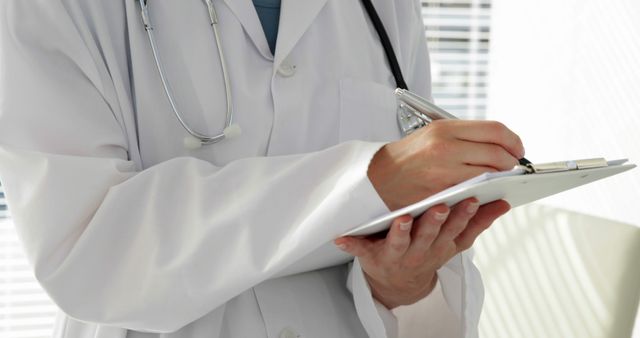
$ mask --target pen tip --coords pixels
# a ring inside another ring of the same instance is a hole
[[[531,164],[531,162],[525,158],[524,157],[520,159],[519,160],[519,164],[525,166]]]

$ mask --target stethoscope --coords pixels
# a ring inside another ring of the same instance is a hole
[[[223,132],[216,135],[208,135],[197,132],[187,124],[176,104],[173,93],[170,89],[163,64],[160,59],[152,22],[149,13],[149,5],[148,0],[138,0],[141,5],[141,16],[151,47],[156,67],[160,76],[164,91],[176,118],[189,135],[183,139],[184,147],[188,149],[197,149],[203,146],[217,143],[225,139],[232,138],[242,133],[239,125],[233,123],[234,114],[231,96],[231,88],[225,60],[221,45],[217,14],[212,0],[204,0],[209,16],[219,56],[226,97],[226,120]],[[397,113],[399,128],[403,134],[407,135],[431,122],[430,112],[423,112],[419,109],[412,108],[411,99],[420,100],[421,98],[409,92],[387,33],[379,16],[370,0],[361,0],[365,9],[375,28],[383,47],[397,86],[396,94],[401,102]],[[432,105],[425,100],[421,100],[423,104]]]

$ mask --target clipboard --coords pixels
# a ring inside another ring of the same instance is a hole
[[[465,199],[472,197],[476,197],[482,205],[501,199],[507,201],[513,208],[608,177],[636,168],[636,164],[627,164],[628,160],[624,159],[612,161],[607,161],[601,158],[593,159],[534,164],[528,164],[524,166],[517,166],[513,169],[508,171],[492,173],[486,173],[461,183],[404,208],[382,215],[366,223],[354,227],[341,236],[364,236],[386,231],[395,218],[407,214],[417,217],[433,206],[443,203],[452,206]],[[332,242],[323,245],[276,275],[275,277],[284,276],[328,267],[349,262],[353,257],[335,247]]]
[[[508,202],[513,208],[586,184],[633,169],[636,165],[627,163],[627,159],[608,161],[602,158],[577,160],[517,166],[509,171],[483,174],[454,186],[411,205],[386,214],[358,226],[343,234],[343,236],[359,236],[368,235],[387,230],[394,219],[403,215],[410,214],[415,218],[431,207],[442,203],[452,206],[467,198],[476,197],[481,205],[502,199]]]

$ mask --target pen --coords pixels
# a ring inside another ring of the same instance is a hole
[[[450,113],[425,99],[405,89],[397,88],[395,94],[399,101],[400,101],[410,108],[412,108],[407,110],[420,119],[426,124],[429,124],[432,120],[447,119],[458,119],[456,116]],[[531,165],[530,161],[523,157],[524,158],[519,159],[519,164],[525,166]]]

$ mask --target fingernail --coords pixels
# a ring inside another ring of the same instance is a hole
[[[449,212],[439,213],[441,212],[436,212],[434,216],[435,219],[439,221],[446,220],[448,216]]]
[[[400,229],[404,231],[406,231],[410,230],[412,225],[412,221],[408,221],[406,222],[401,222],[400,225]]]
[[[474,203],[470,203],[467,208],[468,213],[474,213],[478,210],[479,206],[479,203],[477,202],[472,202]]]
[[[336,245],[339,249],[344,250],[346,251],[347,245],[344,243],[339,243],[341,244],[336,244]]]

